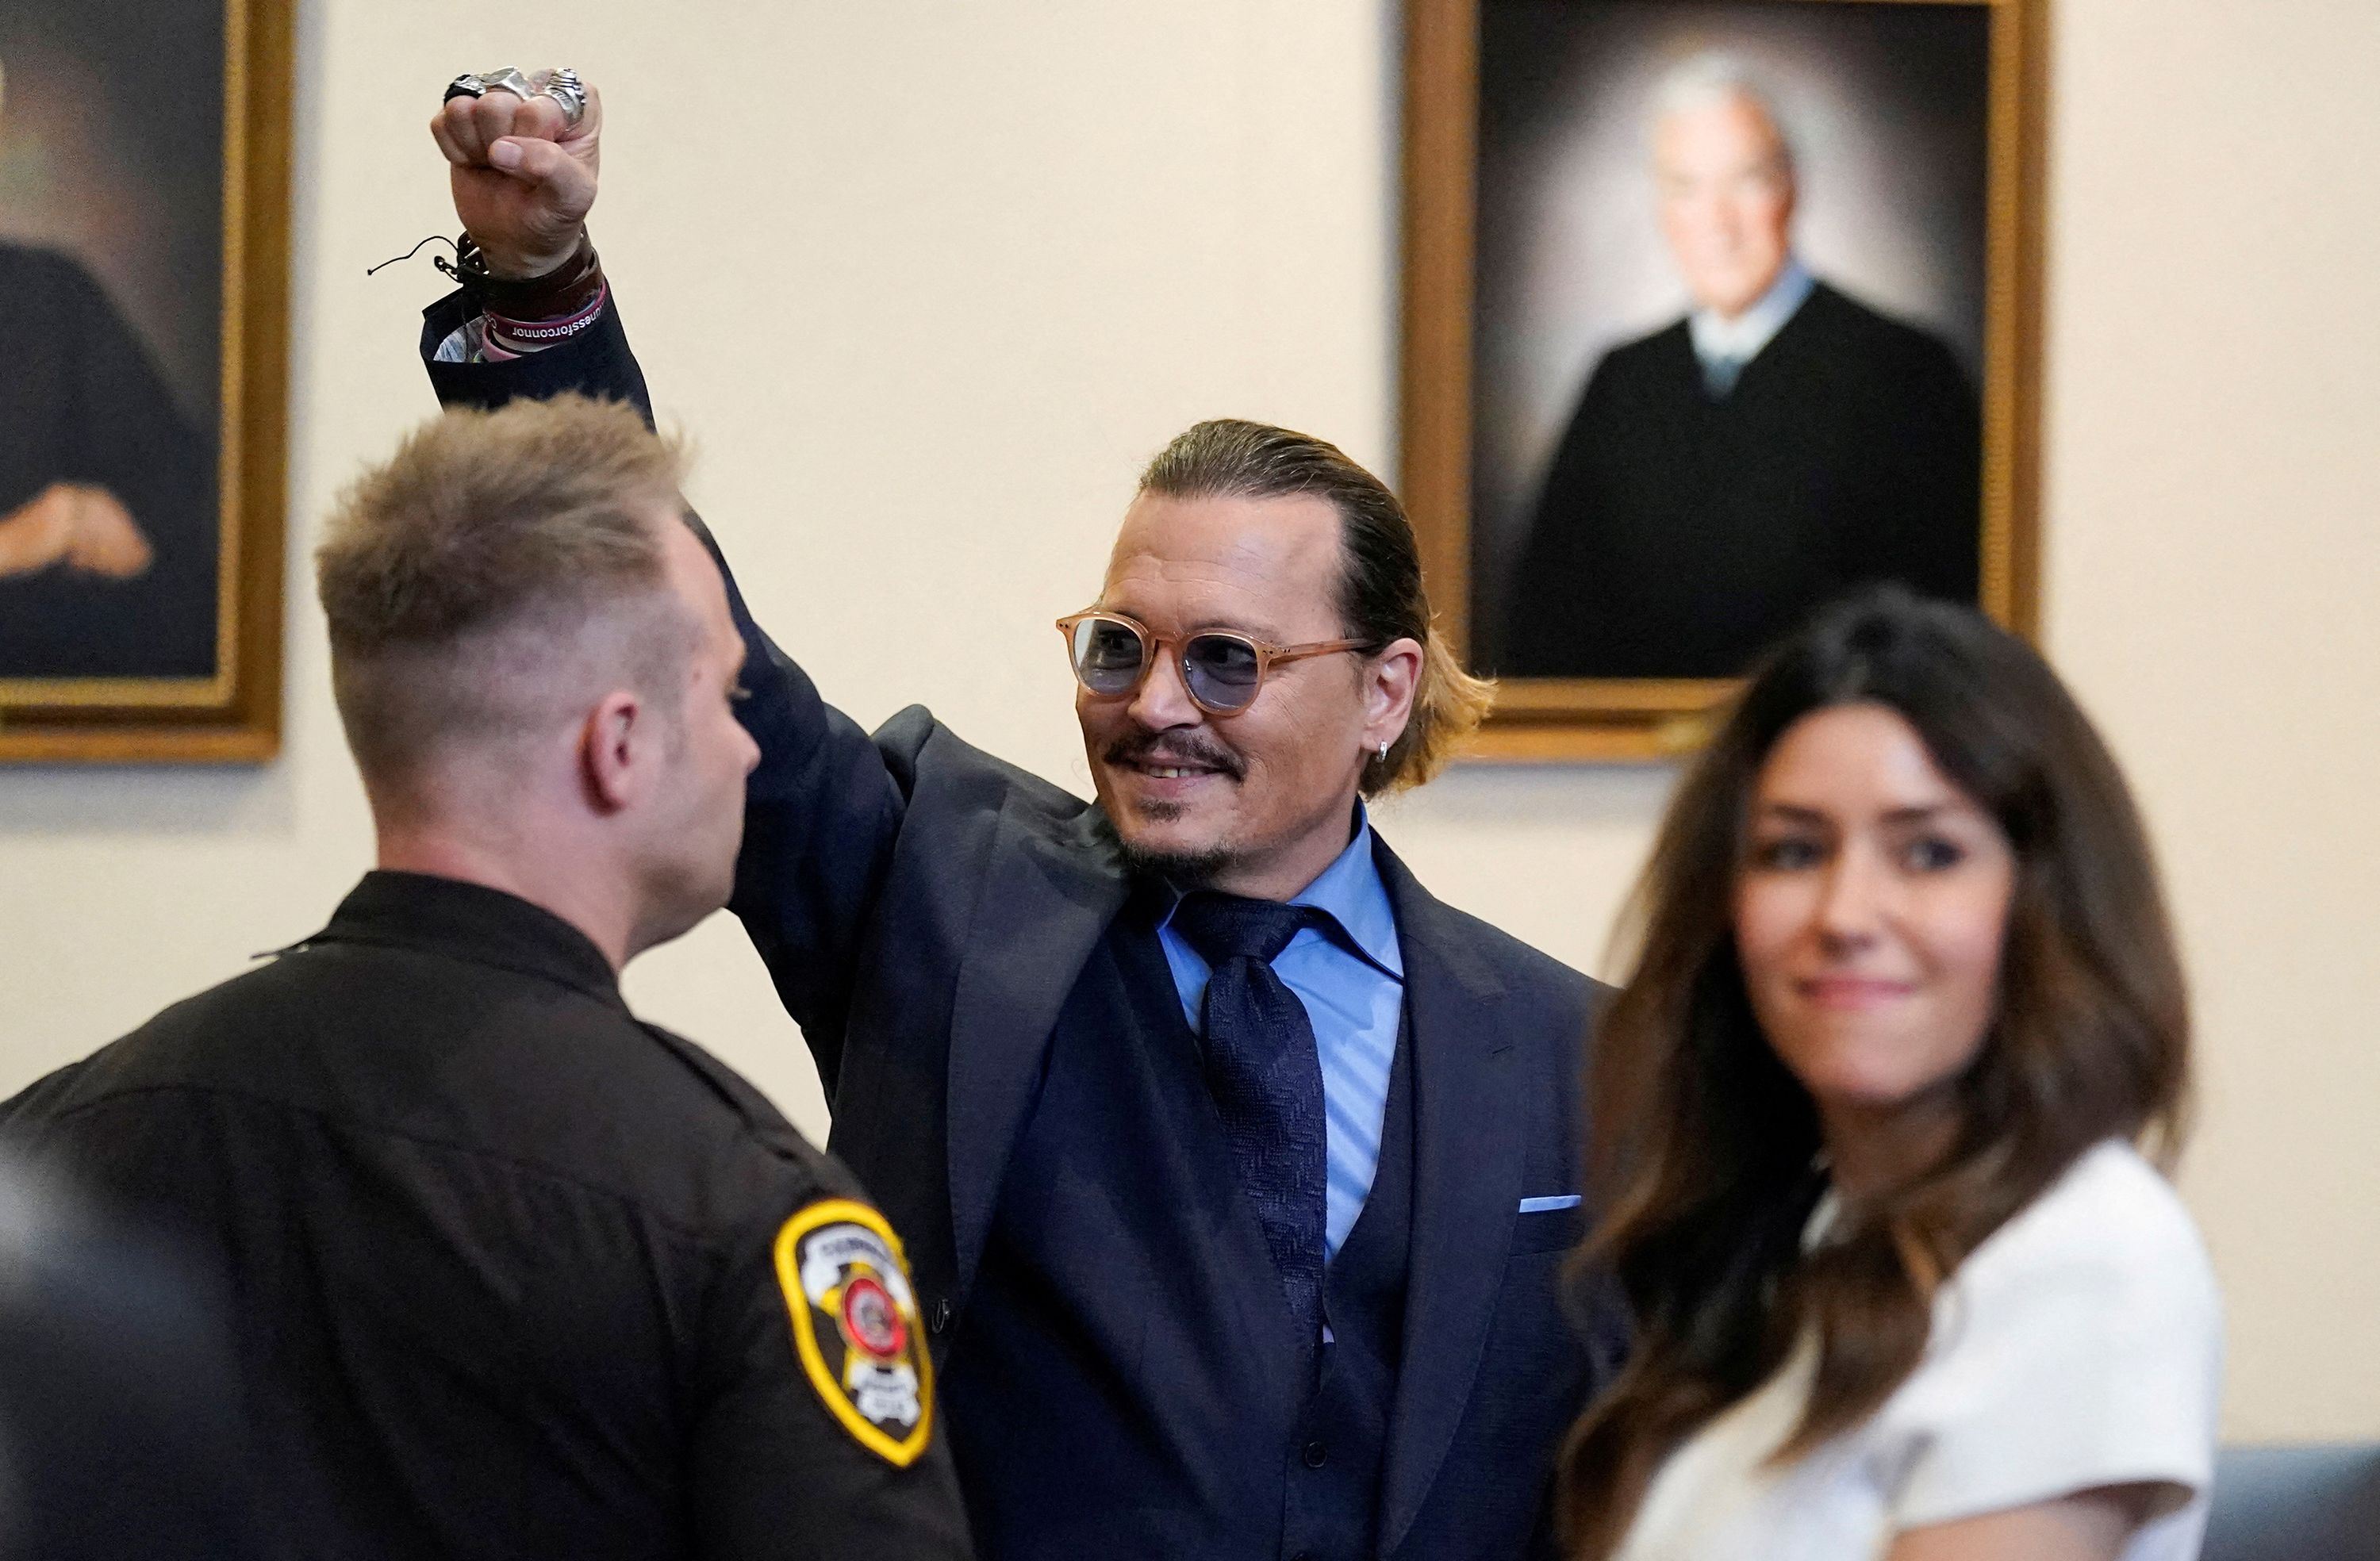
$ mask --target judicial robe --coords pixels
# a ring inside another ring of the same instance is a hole
[[[1548,471],[1512,595],[1505,654],[1494,670],[1510,676],[1732,677],[1822,603],[1861,583],[1894,578],[1927,594],[1974,602],[1978,586],[1981,419],[1977,401],[1949,348],[1930,334],[1879,314],[1821,282],[1722,397],[1707,391],[1685,321],[1609,353],[1596,368]]]
[[[212,445],[178,407],[144,347],[79,261],[56,251],[0,244],[0,516],[6,516],[58,481],[104,488],[123,503],[150,542],[154,559],[143,575],[119,580],[59,565],[0,578],[0,678],[212,675],[214,665],[217,529]]]

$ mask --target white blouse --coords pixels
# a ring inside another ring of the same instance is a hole
[[[1816,1360],[1814,1343],[1798,1349],[1772,1380],[1686,1441],[1661,1467],[1618,1555],[1618,1561],[1854,1561],[1883,1556],[1900,1531],[2048,1501],[2100,1486],[2151,1482],[2180,1486],[2190,1496],[2135,1532],[2123,1561],[2191,1561],[2199,1552],[2216,1437],[2221,1361],[2221,1307],[2211,1266],[2194,1225],[2170,1185],[2128,1144],[2109,1140],[2088,1152],[2055,1184],[1973,1252],[1937,1295],[1928,1348],[1919,1365],[1870,1420],[1781,1469],[1767,1462],[1799,1422]]]

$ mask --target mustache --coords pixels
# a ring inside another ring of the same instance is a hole
[[[1238,756],[1220,745],[1189,732],[1164,732],[1120,738],[1102,751],[1102,760],[1111,766],[1198,767],[1212,769],[1236,781],[1245,778],[1245,765]]]

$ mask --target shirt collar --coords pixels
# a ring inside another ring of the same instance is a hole
[[[1729,360],[1740,365],[1749,362],[1773,339],[1803,303],[1815,286],[1815,278],[1791,254],[1769,289],[1749,308],[1730,321],[1707,309],[1694,309],[1688,321],[1694,353],[1702,361]]]
[[[326,928],[295,948],[301,950],[315,943],[344,942],[406,948],[549,979],[624,1007],[615,974],[604,955],[579,929],[552,913],[508,892],[462,880],[410,872],[374,870],[342,902]]]
[[[1328,914],[1342,936],[1338,939],[1361,958],[1401,982],[1403,973],[1393,907],[1377,863],[1374,837],[1364,805],[1358,800],[1355,811],[1356,832],[1342,852],[1288,903],[1311,907]],[[1155,920],[1160,927],[1169,922],[1182,897],[1181,891],[1166,886]]]
[[[1292,897],[1291,903],[1309,906],[1330,914],[1356,952],[1389,974],[1402,979],[1402,966],[1392,906],[1377,864],[1367,811],[1357,803],[1355,836],[1337,858],[1303,890]]]

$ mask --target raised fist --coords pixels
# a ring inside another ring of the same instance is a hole
[[[432,136],[449,163],[455,207],[465,229],[478,244],[492,274],[510,279],[530,279],[554,270],[572,255],[597,194],[601,105],[600,93],[588,83],[584,113],[577,126],[566,127],[561,105],[543,94],[525,100],[505,90],[448,99],[430,124]]]

